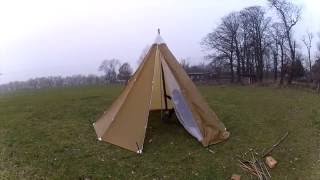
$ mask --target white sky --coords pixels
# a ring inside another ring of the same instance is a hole
[[[152,44],[155,37],[157,28],[160,27],[162,36],[177,58],[189,57],[194,61],[200,61],[205,54],[201,51],[200,42],[204,36],[219,24],[221,17],[232,11],[236,11],[248,6],[259,5],[266,6],[266,0],[161,0],[157,1],[145,0],[117,0],[113,1],[101,0],[90,0],[86,1],[76,0],[56,0],[52,1],[44,0],[0,0],[0,74],[0,84],[17,80],[26,80],[30,78],[42,76],[85,74],[98,74],[98,67],[102,60],[110,58],[119,58],[122,62],[127,61],[136,68],[138,58],[145,46]],[[320,0],[294,0],[303,7],[303,18],[296,28],[297,38],[300,42],[302,33],[307,29],[316,33],[320,31],[319,14]]]

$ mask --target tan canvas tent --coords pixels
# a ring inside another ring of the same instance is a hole
[[[230,136],[225,127],[208,105],[200,94],[195,86],[162,39],[159,32],[155,42],[151,47],[137,70],[127,84],[120,95],[113,103],[109,109],[93,125],[99,140],[108,142],[138,153],[142,153],[143,146],[148,122],[149,110],[165,110],[173,108],[179,121],[189,133],[205,146],[217,143],[227,139]]]

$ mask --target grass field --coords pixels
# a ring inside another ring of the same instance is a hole
[[[119,94],[121,86],[113,87],[88,87],[44,90],[29,92],[19,92],[0,95],[0,179],[83,179],[87,177],[91,179],[226,179],[234,173],[246,174],[237,166],[236,155],[251,148],[263,149],[269,147],[288,130],[290,135],[272,154],[279,162],[278,166],[271,172],[273,179],[315,179],[320,179],[320,96],[312,93],[290,89],[282,89],[270,87],[206,86],[201,86],[200,89],[210,105],[225,124],[231,133],[230,139],[225,142],[205,148],[185,131],[176,121],[166,124],[160,121],[160,113],[152,112],[149,117],[149,123],[144,149],[144,154],[141,156],[107,143],[97,141],[92,124]],[[249,179],[248,175],[242,179]]]

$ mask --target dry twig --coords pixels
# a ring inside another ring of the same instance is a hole
[[[265,157],[271,153],[280,143],[284,141],[289,134],[289,132],[286,132],[285,135],[280,138],[277,143],[276,143],[265,153],[264,153],[263,157]]]

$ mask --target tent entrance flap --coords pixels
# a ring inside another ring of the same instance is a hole
[[[166,86],[164,81],[163,72],[160,61],[161,57],[161,53],[157,50],[159,53],[159,55],[155,57],[154,58],[154,73],[153,82],[152,97],[150,110],[155,110],[172,109],[173,107],[170,98],[169,99],[167,95],[168,90]]]
[[[165,61],[161,61],[161,62],[163,69],[165,81],[167,87],[169,92],[168,92],[171,96],[171,100],[177,117],[179,121],[187,131],[199,141],[202,141],[203,137],[196,122],[188,105],[185,98],[182,93],[180,88],[171,71]]]

